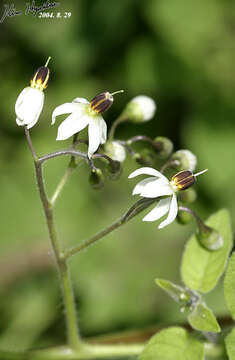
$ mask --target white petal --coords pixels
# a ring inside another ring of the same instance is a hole
[[[76,103],[90,104],[89,103],[89,101],[87,99],[78,97],[76,98],[71,102]]]
[[[169,210],[171,202],[171,198],[169,196],[168,198],[160,200],[156,206],[143,218],[143,221],[155,221],[159,219],[166,214]]]
[[[170,206],[170,208],[168,216],[158,227],[160,229],[168,225],[175,220],[176,216],[177,216],[178,210],[177,198],[175,194],[173,194]]]
[[[161,196],[171,195],[173,194],[173,190],[171,186],[169,184],[165,184],[162,179],[155,179],[155,181],[148,183],[143,189],[140,194],[142,197],[153,198]]]
[[[18,118],[16,118],[16,122],[18,126],[24,126],[24,121]]]
[[[89,143],[88,152],[88,157],[91,158],[91,157],[95,152],[98,148],[100,144],[102,139],[103,123],[104,121],[102,117],[100,116],[96,116],[92,118],[90,118],[90,120],[88,130]]]
[[[88,125],[89,117],[85,115],[80,117],[81,116],[77,116],[77,113],[72,113],[74,114],[69,115],[61,124],[58,129],[57,138],[56,140],[64,140],[70,137],[76,133],[80,131]]]
[[[152,177],[145,179],[141,181],[138,183],[137,184],[134,188],[132,194],[132,195],[141,194],[141,193],[143,190],[144,186],[148,184],[148,183],[156,180],[156,177]]]
[[[57,116],[64,114],[76,112],[78,116],[81,116],[83,114],[84,106],[80,104],[76,103],[65,103],[55,108],[52,114],[52,125],[54,124]]]
[[[39,117],[43,107],[44,101],[44,96],[43,92],[37,89],[34,89],[30,87],[27,87],[22,91],[18,97],[15,105],[15,109],[17,117],[16,121],[18,125],[22,126],[23,125],[28,125],[27,128],[30,128],[35,125],[38,120]]]
[[[155,169],[154,169],[150,167],[143,167],[141,168],[136,170],[130,174],[128,178],[132,178],[142,174],[150,175],[154,176],[159,177],[166,180],[166,183],[169,183],[168,179],[161,173]]]
[[[105,144],[105,143],[107,139],[107,127],[106,123],[102,118],[101,125],[102,129],[101,134],[101,144]]]

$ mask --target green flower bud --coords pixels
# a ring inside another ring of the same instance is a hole
[[[154,153],[147,149],[145,149],[140,153],[136,153],[134,157],[137,163],[141,165],[148,166],[152,166],[154,162]]]
[[[173,144],[171,140],[165,137],[163,137],[159,136],[154,139],[154,142],[158,143],[161,150],[158,153],[159,156],[163,159],[164,159],[168,158],[171,154],[173,150]]]
[[[151,119],[152,119],[155,114],[156,110],[156,106],[155,101],[151,98],[147,96],[143,95],[141,95],[132,99],[126,106],[121,115],[121,117],[126,119],[129,121],[137,123],[149,121]]]
[[[182,192],[179,192],[178,199],[180,201],[186,203],[192,203],[196,200],[197,196],[197,194],[195,190],[196,189],[190,188],[189,188]]]
[[[183,225],[190,223],[193,219],[193,217],[190,213],[183,211],[178,211],[177,218],[176,218],[178,222],[179,223]]]
[[[114,160],[110,162],[107,165],[106,169],[109,175],[109,179],[112,180],[118,180],[122,173],[122,169],[121,165],[119,161]]]
[[[90,175],[89,180],[90,183],[94,189],[101,189],[104,185],[104,178],[102,172],[99,168],[94,168],[96,169],[93,169]]]
[[[193,172],[195,170],[197,163],[197,159],[195,155],[192,152],[188,150],[178,150],[173,154],[171,158],[173,161],[175,160],[179,162],[180,163],[174,166],[177,170],[189,170]]]
[[[207,249],[213,251],[215,251],[219,249],[223,246],[224,243],[223,238],[218,231],[208,226],[204,225],[199,227],[199,230],[197,234],[197,238],[201,245]]]

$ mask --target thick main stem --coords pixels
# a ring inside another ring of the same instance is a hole
[[[34,151],[30,137],[29,131],[26,128],[26,136],[32,153],[34,158],[34,163],[37,183],[41,201],[43,206],[44,213],[48,227],[49,235],[55,258],[59,274],[62,291],[63,299],[66,312],[66,319],[68,342],[70,347],[74,349],[80,348],[82,344],[78,329],[76,311],[73,291],[70,279],[69,271],[66,258],[64,256],[64,252],[60,243],[57,238],[53,213],[53,209],[52,205],[48,199],[45,188],[44,183],[42,171],[42,164],[37,158],[35,151]]]

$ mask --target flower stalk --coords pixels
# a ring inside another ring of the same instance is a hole
[[[157,199],[147,199],[145,198],[138,201],[119,219],[111,225],[96,234],[90,238],[86,240],[84,240],[81,244],[77,245],[66,251],[65,252],[64,256],[66,259],[76,254],[85,249],[115,230],[130,220],[144,210],[153,203]]]

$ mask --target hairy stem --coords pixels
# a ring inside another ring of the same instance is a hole
[[[37,183],[41,201],[42,203],[50,238],[51,243],[55,257],[61,285],[64,304],[66,312],[66,319],[68,342],[71,348],[79,348],[82,344],[78,329],[76,311],[73,292],[70,279],[69,272],[66,259],[64,256],[64,252],[60,243],[57,238],[53,213],[53,208],[51,203],[48,199],[46,192],[43,178],[42,167],[42,163],[37,157],[32,144],[29,131],[25,127],[26,136],[28,143],[34,159],[34,163]]]

